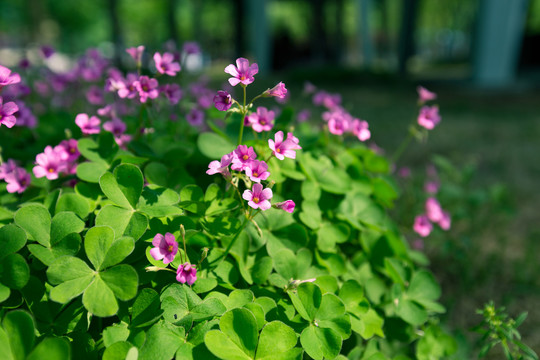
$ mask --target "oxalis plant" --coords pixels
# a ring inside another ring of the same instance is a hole
[[[294,108],[275,109],[255,105],[289,96],[283,82],[255,96],[250,89],[259,68],[242,57],[226,68],[230,90],[211,91],[203,80],[191,82],[183,69],[186,58],[200,51],[195,43],[187,43],[182,50],[154,54],[152,68],[143,68],[144,46],[127,49],[136,69],[126,74],[112,67],[95,51],[87,52],[68,75],[27,70],[28,80],[0,65],[0,131],[19,131],[3,143],[5,154],[38,126],[30,102],[36,92],[71,114],[64,139],[54,145],[37,142],[36,160],[23,165],[23,159],[0,158],[0,247],[0,359],[8,359],[328,359],[442,359],[455,353],[456,341],[440,325],[438,316],[446,310],[437,302],[442,292],[422,253],[409,249],[399,225],[388,214],[400,194],[391,174],[391,163],[399,159],[404,147],[390,160],[363,143],[371,137],[367,122],[354,117],[341,106],[339,96],[317,90],[313,102],[325,108],[323,125],[294,121]],[[437,107],[422,107],[413,135],[432,129],[440,119]],[[42,78],[55,85],[55,92],[47,92]],[[25,84],[31,95],[20,90]],[[309,119],[305,110],[297,114]],[[240,88],[240,96],[230,95]]]

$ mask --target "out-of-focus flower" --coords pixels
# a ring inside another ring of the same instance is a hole
[[[168,232],[164,235],[160,234],[156,234],[152,242],[153,247],[150,251],[150,255],[156,260],[162,260],[163,258],[163,263],[166,264],[171,263],[178,251],[178,244],[173,234]]]
[[[30,108],[29,108],[21,101],[17,101],[16,103],[19,109],[18,112],[17,117],[16,126],[21,126],[31,128],[35,128],[37,125],[37,119],[33,113]]]
[[[204,124],[204,112],[201,110],[197,108],[192,108],[188,114],[187,113],[186,118],[189,124],[196,127],[201,126]]]
[[[293,212],[295,208],[295,204],[293,200],[285,200],[287,201],[279,202],[274,204],[274,207],[278,208],[290,213],[294,213]]]
[[[451,226],[451,218],[449,213],[445,211],[443,211],[443,214],[441,219],[440,219],[438,223],[440,227],[444,230],[449,230]]]
[[[139,45],[141,46],[128,48],[127,47],[126,51],[135,61],[139,66],[140,64],[142,59],[142,55],[145,49],[146,48],[142,45]]]
[[[426,237],[431,233],[433,226],[426,215],[419,215],[415,217],[415,219],[413,229],[416,233],[422,237]]]
[[[44,149],[44,153],[41,153],[36,156],[36,163],[37,165],[33,167],[33,171],[34,175],[38,178],[45,177],[50,180],[53,180],[58,178],[60,172],[66,171],[66,164],[62,157],[61,153],[57,151],[50,146],[48,146]]]
[[[353,134],[361,141],[365,141],[371,138],[371,134],[368,128],[370,126],[369,125],[367,121],[358,119],[354,119],[351,125],[352,131]]]
[[[425,207],[426,215],[429,220],[434,223],[438,223],[442,219],[443,215],[443,211],[439,203],[435,198],[431,197],[426,200]]]
[[[55,52],[55,50],[52,46],[48,45],[42,45],[40,49],[42,55],[44,59],[47,59],[51,57]]]
[[[101,122],[99,118],[95,116],[89,117],[86,113],[81,113],[76,116],[75,123],[80,127],[83,134],[96,134],[100,133],[100,126]]]
[[[171,105],[175,105],[179,102],[182,97],[183,94],[181,89],[179,85],[177,84],[167,84],[160,87],[160,91],[166,96],[169,101]]]
[[[248,205],[255,209],[267,210],[272,206],[269,200],[273,197],[272,189],[268,188],[263,189],[262,185],[258,183],[255,183],[252,188],[252,190],[245,190],[242,197],[248,201]]]
[[[86,98],[88,102],[94,105],[100,105],[104,103],[104,97],[103,90],[101,89],[97,86],[93,85],[87,90],[86,94]]]
[[[399,177],[404,178],[409,178],[411,175],[411,169],[408,167],[404,167],[406,166],[399,168],[397,173]]]
[[[230,173],[228,168],[232,161],[233,157],[229,154],[224,154],[226,155],[223,155],[220,161],[215,160],[211,162],[210,163],[208,167],[210,168],[205,172],[209,175],[213,175],[217,173],[221,173],[224,177],[228,178],[230,177]]]
[[[300,122],[306,122],[311,117],[311,113],[310,110],[306,109],[304,109],[297,113],[297,121]]]
[[[29,173],[23,168],[16,167],[13,171],[7,174],[4,179],[7,184],[6,190],[10,193],[20,193],[24,192],[29,185],[31,181],[31,177]]]
[[[435,194],[438,192],[439,188],[439,183],[436,181],[427,181],[424,185],[424,191],[430,194]]]
[[[147,76],[140,76],[138,81],[133,84],[137,90],[139,94],[140,100],[141,103],[145,103],[148,98],[153,99],[157,98],[159,94],[158,87],[158,82],[155,78],[150,78]]]
[[[214,95],[213,101],[216,108],[217,109],[221,111],[225,111],[229,110],[232,105],[232,98],[230,94],[225,91],[219,90],[215,96]]]
[[[16,73],[12,73],[10,69],[1,65],[0,66],[0,90],[5,86],[18,83],[21,81],[20,75]]]
[[[437,95],[434,93],[421,86],[419,86],[418,85],[417,90],[419,97],[419,103],[422,104],[428,101],[436,99]]]
[[[72,162],[76,161],[79,157],[80,153],[78,149],[78,141],[75,139],[71,139],[67,140],[64,140],[58,145],[53,149],[59,154],[61,159],[67,162]]]
[[[15,169],[17,168],[17,166],[16,162],[12,159],[8,159],[7,161],[0,164],[0,180],[4,179],[6,175],[10,173]]]
[[[3,99],[4,98],[0,97],[0,126],[4,125],[9,128],[11,128],[14,126],[16,122],[16,118],[13,114],[17,112],[19,109],[17,105],[13,102],[8,102],[4,104],[3,103]]]
[[[255,132],[269,131],[273,128],[273,124],[275,116],[274,111],[268,110],[264,107],[258,107],[256,113],[252,113],[247,117],[252,128]]]
[[[258,65],[254,62],[250,67],[249,61],[244,58],[237,58],[236,63],[237,67],[231,64],[226,67],[224,71],[229,74],[234,76],[228,79],[229,83],[233,86],[235,86],[241,82],[244,86],[251,84],[254,80],[254,75],[258,73]]]
[[[190,55],[195,54],[199,54],[201,51],[199,44],[196,42],[185,42],[183,45],[183,49],[182,49],[184,53]]]
[[[431,130],[440,122],[441,118],[439,114],[439,110],[438,106],[423,106],[420,110],[420,112],[417,120],[419,125],[429,130]]]
[[[159,73],[164,74],[171,76],[175,76],[181,69],[180,64],[174,61],[174,57],[173,54],[166,52],[162,55],[157,52],[153,56],[156,68]]]
[[[272,96],[283,99],[286,97],[287,93],[287,88],[286,90],[285,85],[283,82],[279,82],[277,85],[270,89],[267,89],[264,93],[264,95],[269,97]]]

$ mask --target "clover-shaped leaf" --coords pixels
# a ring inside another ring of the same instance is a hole
[[[114,173],[107,172],[101,176],[99,183],[104,194],[112,201],[121,207],[128,209],[135,209],[142,191],[144,183],[142,172],[137,166],[130,164],[121,164],[114,169]]]
[[[0,228],[0,303],[9,298],[12,289],[21,289],[26,285],[30,277],[30,269],[23,256],[16,252],[25,246],[27,240],[25,231],[13,224]]]

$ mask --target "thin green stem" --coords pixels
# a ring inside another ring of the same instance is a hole
[[[242,85],[243,91],[243,102],[241,114],[242,114],[241,121],[240,133],[239,134],[238,145],[241,145],[242,141],[244,127],[245,117],[247,113],[246,100],[246,86],[244,85]]]
[[[397,163],[397,162],[404,152],[410,143],[414,136],[413,132],[409,129],[408,134],[408,135],[402,142],[391,158],[392,163]]]

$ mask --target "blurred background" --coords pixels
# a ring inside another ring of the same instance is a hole
[[[425,240],[424,250],[431,259],[431,267],[442,284],[444,301],[449,310],[446,316],[448,328],[469,339],[468,330],[482,319],[473,312],[490,299],[507,307],[511,317],[526,309],[530,315],[520,329],[525,343],[540,353],[540,219],[538,215],[540,170],[540,0],[136,0],[0,0],[0,65],[15,66],[23,59],[39,62],[41,45],[51,46],[57,51],[45,64],[55,71],[65,71],[89,48],[96,48],[122,68],[131,60],[125,52],[126,47],[145,45],[149,53],[180,47],[187,41],[198,41],[203,52],[186,65],[193,71],[206,71],[218,88],[226,78],[222,68],[241,55],[259,64],[262,89],[284,80],[291,95],[289,105],[298,110],[311,102],[301,95],[306,80],[330,92],[340,92],[345,107],[353,114],[369,122],[374,143],[389,154],[397,148],[417,114],[417,84],[437,93],[442,120],[426,142],[413,144],[397,166],[409,167],[416,182],[425,180],[425,167],[434,162],[440,170],[443,195],[454,204],[453,230]],[[402,180],[403,187],[409,186],[413,180]]]

